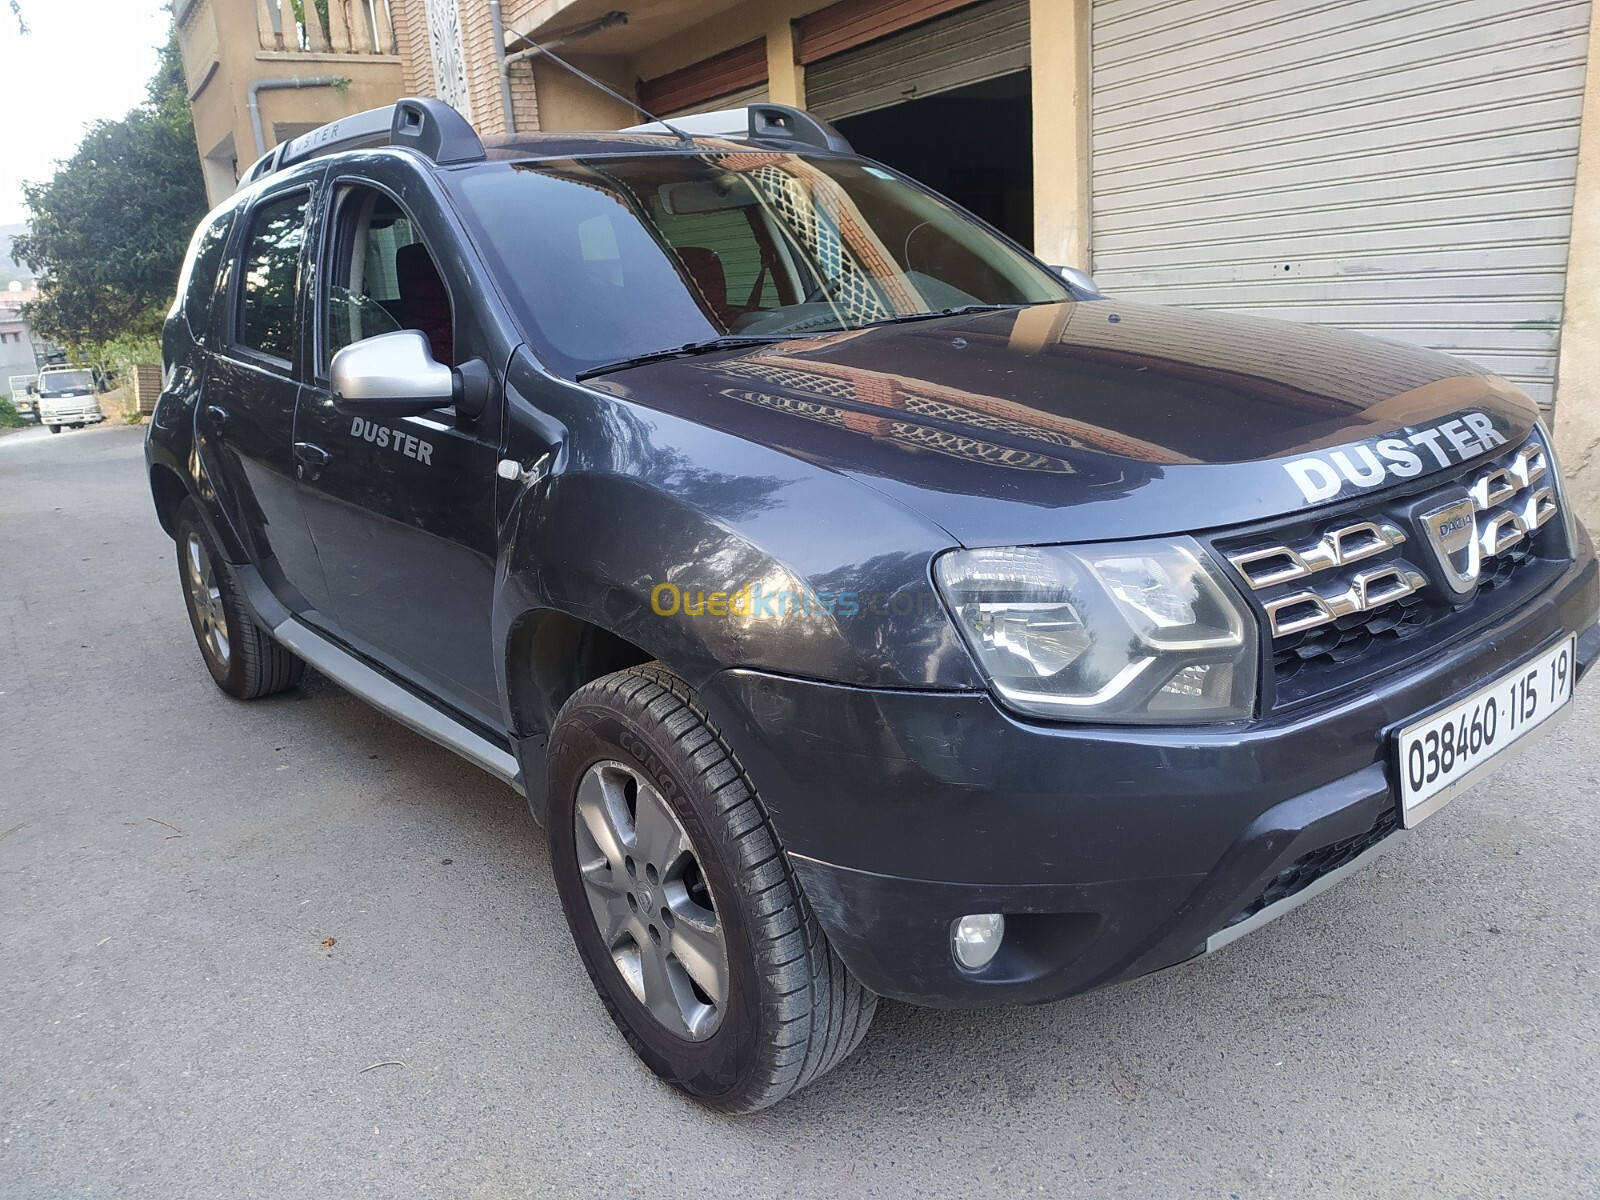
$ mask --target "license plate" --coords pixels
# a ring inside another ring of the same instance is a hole
[[[1571,700],[1576,669],[1575,638],[1568,638],[1556,647],[1514,669],[1457,704],[1403,729],[1398,736],[1398,775],[1400,782],[1402,824],[1410,828],[1437,811],[1489,769],[1497,755],[1563,711]]]

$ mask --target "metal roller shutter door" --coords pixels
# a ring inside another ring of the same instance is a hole
[[[688,108],[665,113],[657,114],[668,118],[700,112],[715,111],[745,107],[753,103],[769,101],[769,84],[764,81],[762,83],[731,93],[716,97]]]
[[[822,60],[806,68],[805,80],[807,109],[826,119],[836,120],[1024,70],[1030,65],[1028,0],[990,0]]]
[[[1339,326],[1460,354],[1518,383],[1543,406],[1552,403],[1584,77],[1589,3],[1575,0],[1247,0],[1095,0],[1092,9],[1092,244],[1094,273],[1109,294],[1141,300],[1238,311]]]

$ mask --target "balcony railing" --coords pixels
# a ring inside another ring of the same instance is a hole
[[[267,51],[324,54],[397,54],[397,48],[389,0],[257,0],[260,47]]]

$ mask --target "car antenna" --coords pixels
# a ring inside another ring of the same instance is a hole
[[[542,54],[592,86],[625,104],[647,118],[649,122],[661,125],[677,137],[682,144],[690,148],[695,148],[694,138],[685,131],[654,115],[634,101],[573,65],[548,48],[529,38],[523,37],[523,41],[536,53]]]

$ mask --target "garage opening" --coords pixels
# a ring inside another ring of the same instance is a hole
[[[946,194],[1026,246],[1031,246],[1033,202],[1031,81],[1028,6],[1026,0],[883,4],[859,0],[825,9],[799,22],[799,56],[806,65],[807,108],[835,124],[861,154],[877,159]]]
[[[1033,232],[1033,189],[1030,73],[1025,71],[834,122],[859,153],[880,161],[946,195],[1030,249]]]

